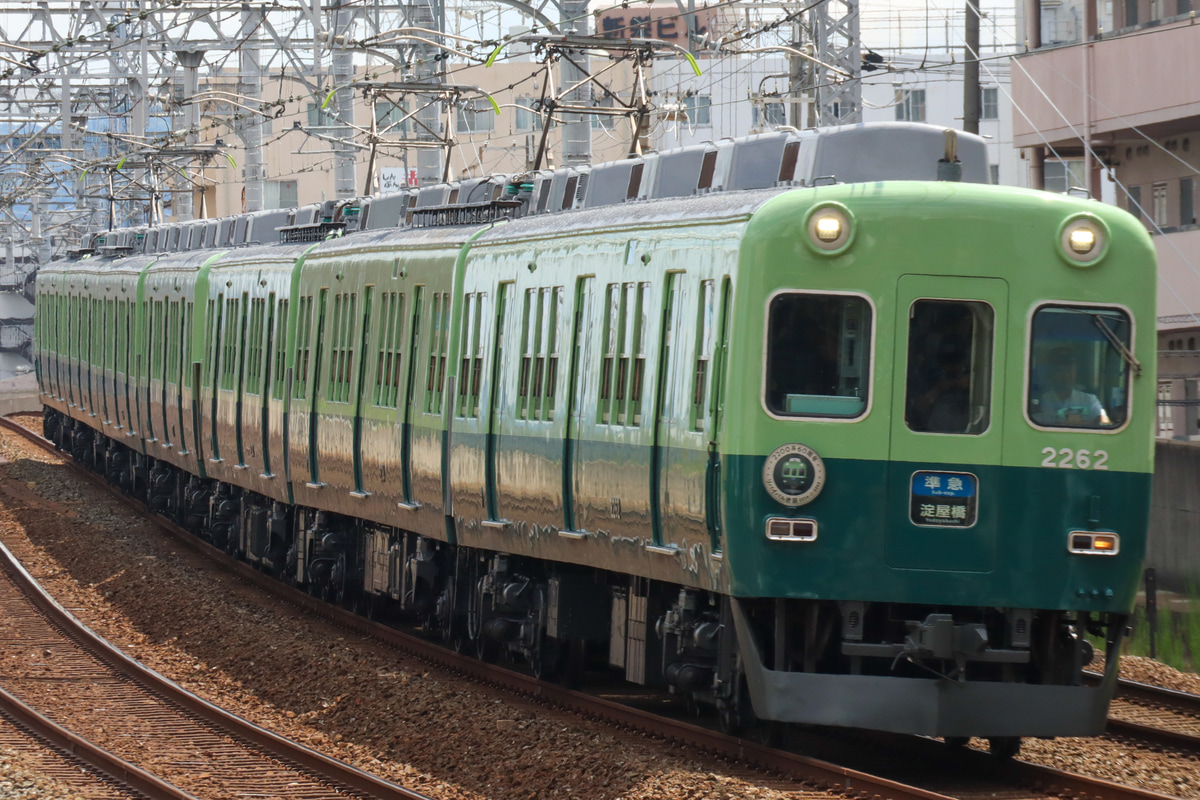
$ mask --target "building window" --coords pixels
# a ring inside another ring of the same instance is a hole
[[[535,100],[528,96],[516,97],[515,128],[517,132],[525,132],[540,131],[542,127],[542,114],[534,109]]]
[[[1192,178],[1180,178],[1180,225],[1186,226],[1195,224],[1194,200],[1194,183]]]
[[[1148,22],[1161,19],[1163,16],[1163,0],[1150,0]]]
[[[484,99],[478,99],[464,103],[457,113],[457,122],[456,129],[457,133],[486,133],[494,130],[494,111],[488,101]]]
[[[1138,0],[1125,0],[1125,26],[1133,26],[1138,24]]]
[[[1157,183],[1153,185],[1153,220],[1156,227],[1161,228],[1167,226],[1167,183]]]
[[[984,120],[994,120],[998,119],[998,88],[983,88],[981,92],[980,119]]]
[[[757,127],[765,127],[781,126],[786,124],[786,112],[785,107],[779,98],[765,98],[760,98],[752,107],[752,126]]]
[[[612,130],[615,121],[618,117],[611,114],[590,114],[590,125],[594,129]],[[616,107],[612,95],[605,94],[593,100],[593,107],[611,109]]]
[[[683,107],[687,114],[687,121],[693,126],[711,126],[711,95],[693,95],[683,98]]]
[[[333,115],[329,110],[319,107],[313,103],[308,103],[306,112],[307,116],[307,128],[315,128],[332,127],[337,125],[337,121]]]
[[[409,114],[407,103],[399,103],[380,98],[375,106],[376,128],[378,133],[407,135],[409,131],[409,120],[405,118]]]
[[[1128,189],[1128,203],[1127,210],[1141,221],[1145,221],[1142,213],[1141,200],[1141,188],[1138,186],[1130,186]]]
[[[1045,190],[1054,192],[1063,193],[1075,188],[1084,188],[1086,184],[1083,178],[1084,170],[1082,160],[1072,159],[1074,160],[1047,160],[1044,165],[1043,177]]]
[[[925,122],[925,90],[897,90],[895,95],[896,121]]]
[[[293,208],[298,206],[298,182],[294,180],[282,180],[280,181],[265,181],[264,186],[264,208]]]
[[[1000,183],[999,164],[989,164],[990,184],[997,185]]]

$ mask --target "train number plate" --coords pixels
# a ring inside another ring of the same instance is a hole
[[[967,528],[975,525],[977,516],[978,480],[976,476],[969,473],[918,471],[913,474],[911,481],[910,504],[910,519],[913,524],[922,526]]]

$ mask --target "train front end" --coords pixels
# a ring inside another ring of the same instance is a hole
[[[947,737],[988,736],[996,747],[1012,749],[1022,736],[1099,735],[1115,684],[1117,654],[1138,589],[1149,515],[1155,409],[1155,258],[1149,236],[1131,215],[1098,202],[1040,192],[955,183],[892,182],[819,187],[784,193],[755,213],[743,241],[735,309],[723,465],[726,553],[745,692],[758,719],[870,728]],[[1108,651],[1108,668],[1100,686],[1086,686],[1083,673],[1098,646]]]

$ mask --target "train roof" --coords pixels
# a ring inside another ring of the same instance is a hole
[[[765,201],[768,195],[736,196],[755,190],[890,180],[938,180],[940,161],[955,160],[964,182],[987,183],[989,179],[986,145],[981,137],[921,123],[869,123],[801,131],[788,128],[750,136],[671,149],[595,165],[549,169],[517,175],[490,176],[407,189],[392,194],[305,205],[297,208],[265,210],[218,219],[198,220],[94,233],[81,253],[120,259],[142,254],[249,248],[270,244],[327,242],[321,252],[341,249],[331,238],[353,234],[353,248],[384,246],[400,228],[407,246],[461,242],[476,230],[500,220],[529,219],[517,228],[525,235],[554,232],[577,225],[624,225],[629,219],[626,204],[643,200],[677,201],[639,205],[638,220],[644,224],[667,223],[683,214],[723,216],[753,212],[750,206]],[[278,258],[283,252],[272,247],[264,259]]]

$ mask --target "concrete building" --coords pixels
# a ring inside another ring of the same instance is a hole
[[[696,76],[684,62],[656,63],[652,78],[660,113],[654,131],[655,147],[663,149],[765,131],[806,117],[807,102],[788,96],[788,63],[782,56],[762,56],[706,62],[704,74]],[[963,80],[960,54],[925,52],[918,54],[898,53],[888,60],[899,71],[863,79],[863,117],[866,122],[904,120],[961,128],[963,119]],[[980,132],[987,140],[993,182],[1013,186],[1028,186],[1028,173],[1012,143],[1012,116],[1009,65],[1004,59],[989,61],[981,79],[982,109]],[[1062,191],[1069,187],[1064,173]],[[931,70],[928,64],[948,65]]]
[[[1050,6],[1050,0],[1031,0],[1025,15],[1030,51],[1014,60],[1013,98],[1025,113],[1014,118],[1014,144],[1025,152],[1036,185],[1042,164],[1059,156],[1074,163],[1083,184],[1095,191],[1103,171],[1111,171],[1117,183],[1116,202],[1140,218],[1154,236],[1160,268],[1158,308],[1160,435],[1176,438],[1198,438],[1200,355],[1200,227],[1196,225],[1197,183],[1200,178],[1200,85],[1191,77],[1200,73],[1200,33],[1188,0],[1128,0],[1107,5],[1097,0]],[[1048,8],[1058,16],[1082,21],[1074,30],[1054,34],[1073,40],[1046,44]]]

